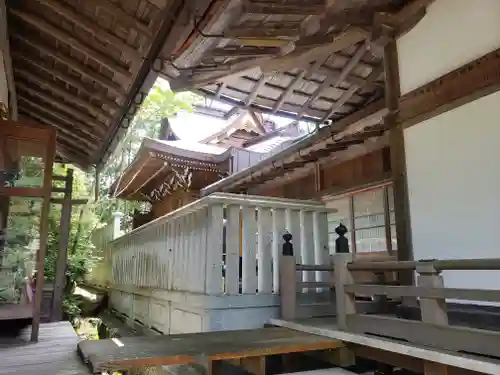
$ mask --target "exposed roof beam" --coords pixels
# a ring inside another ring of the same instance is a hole
[[[73,154],[79,154],[88,160],[89,155],[87,150],[81,147],[78,140],[67,136],[67,135],[60,132],[56,132],[57,142],[57,147],[63,139],[69,145],[71,150],[70,153]],[[20,112],[34,120],[36,120],[36,123],[41,125],[45,127],[53,127],[52,122],[32,113],[24,108],[20,108]]]
[[[324,62],[323,59],[318,59],[313,65],[306,69],[301,70],[292,81],[288,86],[286,90],[283,92],[273,108],[273,113],[277,112],[285,102],[288,97],[293,93],[294,89],[299,82],[303,80],[306,75],[307,74],[312,71],[313,72],[319,69]],[[329,77],[327,76],[326,80]]]
[[[327,7],[326,0],[313,0],[303,1],[305,0],[288,1],[285,3],[277,1],[276,2],[253,0],[246,0],[243,5],[243,13],[247,13],[271,15],[321,15],[325,13]]]
[[[38,16],[26,13],[18,9],[11,9],[11,12],[26,22],[40,30],[73,48],[78,50],[102,65],[106,67],[111,71],[120,75],[128,79],[131,78],[131,74],[128,68],[124,68],[119,61],[113,59],[101,52],[83,43],[72,34],[55,27]]]
[[[56,95],[61,96],[66,101],[73,103],[73,104],[84,108],[88,111],[96,116],[101,116],[107,120],[109,120],[112,118],[109,113],[108,113],[101,108],[91,104],[87,101],[82,99],[79,97],[74,95],[67,90],[63,89],[52,81],[46,79],[39,75],[33,74],[27,71],[16,68],[15,70],[16,74],[22,76],[30,82],[34,83]]]
[[[263,25],[258,27],[238,26],[228,27],[223,33],[224,37],[232,39],[265,39],[288,38],[294,38],[299,36],[301,31],[301,22],[294,22],[278,23],[278,22],[274,25]]]
[[[251,92],[250,92],[245,100],[245,106],[250,106],[257,96],[260,90],[265,84],[269,77],[264,74],[262,74],[260,78],[254,85]]]
[[[364,42],[356,51],[348,63],[344,67],[340,73],[338,77],[331,76],[327,76],[325,80],[320,84],[303,105],[300,111],[297,115],[297,119],[300,120],[304,113],[306,113],[310,105],[316,100],[317,100],[323,91],[331,86],[336,88],[344,81],[345,81],[355,67],[365,54],[368,48],[368,43]]]
[[[46,46],[37,42],[36,43],[19,35],[14,34],[13,37],[18,39],[43,53],[52,57],[53,58],[92,80],[98,83],[102,86],[117,94],[121,97],[125,96],[125,90],[119,85],[108,78],[98,73],[82,63],[74,59],[59,52],[54,48]]]
[[[252,119],[260,134],[262,135],[266,133],[266,129],[265,129],[263,124],[262,119],[257,116],[256,112],[252,110],[247,111],[250,115]]]
[[[31,65],[50,74],[54,77],[60,79],[71,86],[91,96],[95,99],[101,102],[112,110],[116,110],[119,106],[115,102],[107,98],[103,95],[95,92],[93,88],[82,83],[79,79],[75,78],[70,75],[55,69],[50,69],[46,66],[26,56],[19,53],[14,53],[13,56],[16,60],[22,60]]]
[[[41,4],[49,8],[58,14],[81,27],[98,39],[103,40],[112,45],[120,49],[133,62],[139,61],[140,57],[139,52],[120,38],[112,34],[103,28],[96,22],[72,9],[70,6],[64,5],[64,2],[53,0],[36,0]]]
[[[354,95],[356,91],[362,88],[356,85],[353,85],[346,91],[343,94],[327,113],[319,122],[323,122],[327,120],[336,112]],[[379,78],[383,71],[383,66],[374,69],[367,78],[366,84],[369,84]]]
[[[106,127],[106,125],[102,123],[97,122],[96,119],[78,110],[74,107],[68,105],[56,100],[55,98],[51,96],[29,87],[22,82],[21,83],[18,79],[17,83],[17,87],[33,96],[36,96],[45,101],[53,105],[61,110],[67,114],[73,116],[83,122],[93,126],[95,131],[97,128],[101,133],[101,129]]]
[[[11,119],[16,120],[18,119],[17,97],[14,76],[11,57],[10,54],[11,52],[7,21],[7,8],[5,0],[0,0],[0,50],[2,51],[5,74],[7,82],[7,88],[9,92],[8,99],[10,103],[6,103],[9,108],[9,114]]]
[[[212,58],[225,57],[231,58],[235,57],[242,58],[257,58],[267,56],[275,56],[280,53],[282,49],[280,47],[270,46],[272,47],[258,46],[253,46],[248,45],[244,46],[232,46],[217,48],[208,51],[204,57]]]
[[[221,94],[226,86],[226,83],[224,82],[220,82],[216,92],[215,93],[215,99],[220,99]]]
[[[69,125],[72,130],[73,128],[75,132],[82,133],[82,135],[87,136],[92,139],[96,141],[100,141],[100,138],[94,133],[96,131],[88,130],[86,125],[63,114],[59,112],[50,106],[43,106],[36,103],[24,96],[20,95],[20,100],[25,102],[31,107],[37,109],[37,110],[57,119]]]
[[[62,137],[66,138],[75,142],[81,142],[79,143],[75,143],[75,147],[80,147],[80,143],[85,143],[91,150],[95,151],[97,145],[86,138],[78,136],[66,127],[63,125],[52,119],[50,119],[44,115],[30,108],[24,104],[20,105],[21,110],[32,117],[37,119],[51,126],[54,126],[60,132]]]
[[[122,25],[130,27],[134,29],[141,34],[148,37],[152,37],[153,33],[149,26],[142,21],[131,15],[121,8],[108,0],[84,0],[88,3],[92,3],[96,7],[104,9],[112,16]]]
[[[133,196],[138,192],[144,187],[161,173],[169,167],[169,163],[165,162],[164,162],[162,166],[159,168],[150,176],[138,187],[132,192],[128,194],[127,194],[126,198],[127,197]]]
[[[346,48],[366,39],[369,34],[367,31],[357,27],[352,27],[333,37],[332,42],[328,43],[312,48],[304,48],[299,51],[294,51],[281,57],[252,59],[233,64],[228,64],[227,69],[216,73],[203,73],[188,79],[184,79],[180,78],[172,81],[171,86],[173,90],[182,90],[193,87],[196,88],[208,85],[220,79],[236,75],[240,75],[244,72],[259,67],[263,73],[272,73],[279,71],[289,70],[302,67],[310,62]]]

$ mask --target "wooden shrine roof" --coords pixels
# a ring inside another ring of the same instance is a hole
[[[215,192],[249,193],[247,190],[260,186],[283,183],[283,180],[297,178],[306,174],[318,163],[332,162],[337,160],[381,148],[388,144],[387,133],[388,129],[383,120],[387,112],[382,99],[368,105],[363,109],[334,123],[333,125],[320,128],[317,132],[296,142],[282,151],[272,155],[250,167],[214,183],[201,190],[201,195],[205,196]]]
[[[382,48],[387,41],[387,34],[404,32],[413,26],[425,15],[426,8],[433,0],[358,0],[354,1],[302,0],[225,0],[212,7],[208,15],[196,23],[197,30],[171,59],[170,63],[162,73],[170,79],[171,87],[176,90],[193,89],[210,98],[219,99],[236,107],[288,117],[295,120],[308,120],[316,122],[337,121],[361,109],[384,95]]]
[[[58,129],[57,143],[59,156],[84,168],[94,164],[104,163],[128,125],[133,115],[156,79],[157,71],[161,69],[164,56],[168,56],[190,35],[186,27],[180,27],[179,16],[185,7],[183,0],[23,0],[7,2],[10,54],[13,64],[18,113],[21,119],[31,120],[43,125],[52,125]],[[196,2],[202,15],[211,0]]]
[[[179,140],[173,141],[166,141],[144,138],[140,148],[132,162],[111,186],[110,195],[123,199],[134,200],[144,200],[153,201],[161,199],[179,187],[178,183],[190,185],[184,188],[200,189],[214,182],[227,174],[229,167],[229,160],[231,153],[224,149],[214,146],[187,142]]]

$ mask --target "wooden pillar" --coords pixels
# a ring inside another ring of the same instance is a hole
[[[44,267],[48,241],[49,221],[50,208],[51,208],[50,200],[52,192],[52,178],[53,166],[56,150],[56,135],[55,130],[50,136],[46,144],[46,148],[44,158],[43,198],[43,204],[40,219],[40,245],[37,256],[37,276],[36,280],[35,291],[31,337],[32,342],[38,341],[39,328],[41,316],[41,306],[43,294],[45,272]]]
[[[73,169],[68,169],[65,181],[65,188],[64,197],[62,203],[60,222],[60,229],[59,246],[56,264],[56,272],[51,311],[51,321],[58,321],[62,320],[62,300],[66,277],[66,271],[68,255],[68,249],[71,223],[72,203],[73,175]]]
[[[405,151],[403,128],[398,119],[399,103],[401,94],[400,89],[399,71],[396,40],[393,36],[384,47],[385,92],[385,100],[388,111],[385,121],[389,128],[389,134],[390,150],[392,174],[393,178],[394,204],[396,223],[396,234],[398,247],[397,252],[397,260],[413,260],[409,205],[407,183]],[[408,271],[399,273],[401,285],[414,285],[413,271]]]

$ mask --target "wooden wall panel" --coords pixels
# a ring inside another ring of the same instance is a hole
[[[323,166],[320,168],[321,178],[321,185],[318,192],[316,187],[314,171],[304,177],[291,181],[286,181],[285,184],[262,190],[258,192],[259,195],[299,199],[314,199],[319,198],[323,195],[335,192],[340,192],[378,181],[386,180],[390,172],[389,148],[384,148],[344,162],[331,166]]]

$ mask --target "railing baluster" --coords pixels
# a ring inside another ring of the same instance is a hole
[[[301,263],[309,265],[314,263],[314,239],[312,223],[312,214],[303,210],[299,211],[300,233],[300,239]],[[310,282],[314,281],[315,275],[313,272],[301,271],[302,279],[306,282]],[[310,288],[304,288],[303,292],[304,291],[308,292],[313,290]]]
[[[244,207],[242,211],[243,222],[242,235],[243,254],[242,265],[243,268],[242,273],[242,293],[247,294],[252,294],[256,293],[257,287],[256,262],[256,256],[257,252],[256,245],[256,238],[257,226],[255,218],[255,207]]]
[[[258,264],[257,274],[258,278],[258,293],[272,293],[272,274],[271,269],[272,259],[271,255],[269,229],[271,226],[271,213],[269,208],[259,207],[258,212],[257,232],[258,232],[257,244]]]
[[[328,227],[327,212],[319,212],[315,211],[312,215],[314,246],[314,264],[319,265],[331,265],[331,262],[329,254],[328,241]],[[316,271],[315,276],[315,281],[320,282],[324,282],[328,281],[330,277],[328,273],[319,271]],[[317,291],[319,292],[323,289],[318,287]]]
[[[286,229],[288,232],[293,233],[293,237],[292,242],[293,243],[295,260],[296,264],[301,264],[301,238],[300,234],[301,230],[300,227],[300,223],[299,212],[293,210],[287,209],[285,213]],[[298,283],[303,282],[302,276],[302,272],[297,272],[295,276]]]
[[[280,271],[281,245],[282,235],[285,229],[285,211],[281,209],[274,209],[272,213],[272,246],[273,278],[273,293],[279,293],[280,287],[280,274],[279,269]]]
[[[198,255],[197,272],[198,288],[199,292],[206,292],[206,286],[205,282],[206,278],[206,267],[205,269],[207,252],[208,226],[208,222],[207,218],[209,217],[208,210],[209,209],[205,208],[198,213],[198,245],[199,251]]]
[[[217,204],[210,207],[209,212],[209,227],[207,241],[206,282],[206,294],[219,294],[222,289],[222,252],[223,230],[223,208],[222,204]]]
[[[236,205],[231,205],[226,208],[226,227],[225,231],[226,235],[226,250],[225,291],[228,294],[239,294],[239,268],[240,246],[240,207]]]

